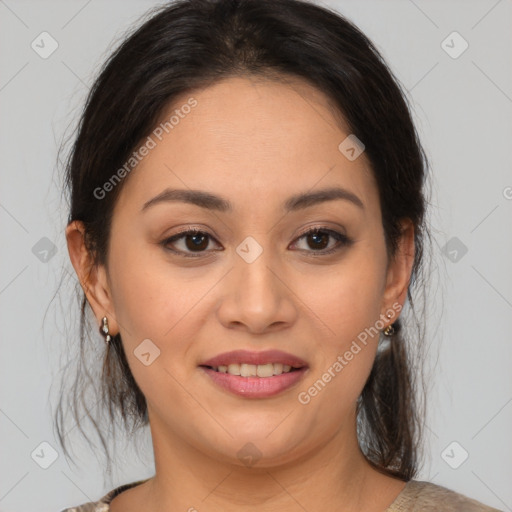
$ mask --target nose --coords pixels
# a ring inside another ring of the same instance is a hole
[[[222,300],[217,312],[220,321],[226,328],[242,330],[255,334],[275,331],[291,326],[296,320],[298,313],[297,306],[290,275],[274,262],[269,261],[265,250],[255,261],[249,263],[241,258],[236,257],[234,267],[225,279]]]

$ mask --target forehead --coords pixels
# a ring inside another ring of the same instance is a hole
[[[322,93],[302,80],[283,81],[236,77],[227,79],[206,88],[183,95],[164,111],[151,136],[152,147],[136,166],[123,186],[118,202],[119,207],[141,205],[167,188],[202,189],[224,197],[228,195],[236,210],[247,204],[255,208],[269,207],[296,193],[333,186],[343,186],[361,198],[365,204],[378,201],[374,178],[364,153],[352,162],[338,148],[350,132],[334,107]]]

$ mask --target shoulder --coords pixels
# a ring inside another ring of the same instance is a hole
[[[61,512],[109,512],[110,509],[109,505],[114,498],[115,497],[124,491],[134,487],[147,481],[146,479],[122,485],[113,489],[97,501],[84,503],[80,505],[74,507],[68,508],[61,510]]]
[[[436,511],[451,512],[463,511],[466,512],[502,512],[497,509],[492,508],[466,496],[439,485],[428,482],[415,480],[408,481],[403,490],[386,512],[432,512]]]
[[[64,509],[60,512],[109,512],[109,505],[101,502],[101,500],[96,502],[90,502],[74,507]]]

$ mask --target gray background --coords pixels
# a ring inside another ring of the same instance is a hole
[[[511,0],[447,1],[361,1],[325,2],[350,17],[376,43],[411,96],[415,118],[433,168],[431,223],[435,240],[430,314],[428,320],[430,347],[427,365],[430,369],[426,448],[427,456],[419,478],[442,484],[502,510],[512,510],[512,385],[511,378],[512,240],[511,231],[512,187],[511,159],[512,123],[511,35],[512,5]],[[58,147],[72,126],[97,70],[123,32],[156,2],[146,1],[44,1],[0,0],[0,171],[1,175],[0,222],[2,233],[0,279],[1,361],[0,415],[0,512],[50,512],[98,498],[113,486],[153,475],[149,436],[137,442],[146,456],[141,463],[131,449],[122,450],[110,482],[104,482],[104,465],[75,437],[79,468],[69,465],[56,440],[52,423],[52,408],[56,402],[63,349],[76,335],[76,308],[70,292],[74,279],[64,239],[65,204],[60,195],[61,180],[56,165]],[[30,45],[45,30],[59,43],[56,51],[44,60]],[[449,34],[456,30],[470,46],[458,58],[452,56],[463,48],[463,40]],[[63,271],[67,278],[57,298],[51,303]],[[45,470],[41,466],[51,462],[52,447],[58,458]]]

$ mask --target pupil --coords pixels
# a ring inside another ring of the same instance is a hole
[[[203,234],[197,234],[193,235],[189,235],[187,238],[187,248],[192,250],[197,249],[204,249],[208,246],[207,238],[208,237]],[[192,238],[195,241],[190,244],[188,243]],[[205,241],[206,239],[206,243],[204,243]]]
[[[315,247],[321,249],[325,248],[328,244],[327,243],[327,239],[329,235],[326,233],[314,233],[310,235],[310,239],[313,239],[313,243],[316,244],[320,243],[321,247]],[[319,243],[318,239],[323,239],[324,243],[323,244],[321,240]]]

